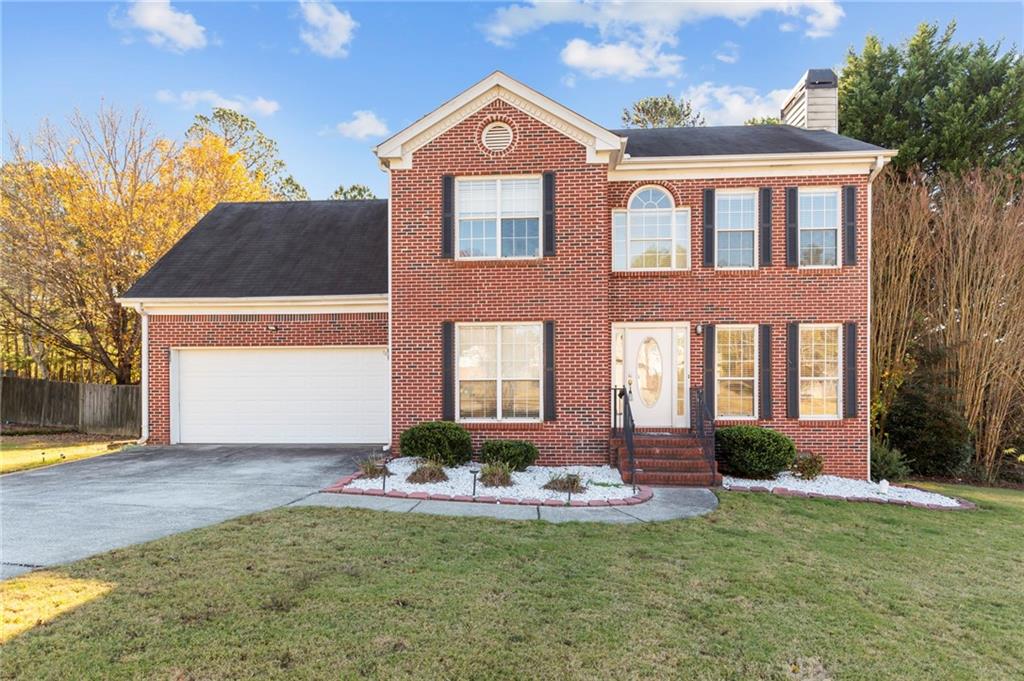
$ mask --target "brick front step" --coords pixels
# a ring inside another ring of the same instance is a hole
[[[702,458],[697,459],[681,459],[669,457],[639,457],[635,457],[635,467],[641,470],[677,472],[707,472],[710,468],[708,462]],[[619,460],[619,469],[624,470],[629,470],[629,460],[624,451]]]
[[[720,486],[723,478],[719,473],[701,472],[678,472],[648,471],[637,471],[636,481],[641,484],[677,486],[692,486],[697,487]],[[631,475],[627,472],[622,472],[622,478],[627,483],[632,483]]]
[[[634,446],[638,448],[669,448],[667,449],[701,447],[701,440],[691,435],[653,436],[646,436],[638,434],[634,438]],[[624,447],[626,443],[622,437],[610,437],[609,444],[611,448]]]

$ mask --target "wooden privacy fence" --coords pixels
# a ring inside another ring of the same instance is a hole
[[[138,436],[141,430],[141,393],[139,385],[121,385],[74,383],[3,376],[0,380],[0,419],[4,422],[74,428],[82,432],[117,435]]]

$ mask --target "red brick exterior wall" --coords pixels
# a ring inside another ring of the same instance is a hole
[[[535,424],[471,424],[476,446],[485,438],[512,437],[530,440],[539,446],[543,464],[579,463],[602,464],[608,461],[610,347],[609,304],[611,238],[607,207],[607,165],[587,164],[585,147],[500,100],[484,107],[413,154],[413,168],[391,171],[392,231],[392,418],[394,442],[406,427],[442,416],[442,322],[556,321],[555,346],[557,420]],[[441,258],[441,188],[443,175],[537,174],[556,171],[557,222],[557,255],[533,261],[463,261]],[[504,154],[491,154],[479,143],[481,129],[492,120],[506,120],[514,130],[514,144]]]
[[[387,345],[387,313],[367,313],[345,314],[325,314],[178,315],[150,315],[148,325],[149,348],[148,363],[148,412],[150,444],[168,444],[170,437],[170,352],[171,348],[207,347],[327,346],[348,345]]]
[[[867,175],[847,176],[658,181],[672,192],[678,206],[691,207],[692,271],[648,274],[611,272],[611,209],[624,208],[633,189],[649,182],[608,182],[606,165],[587,164],[584,147],[500,100],[485,107],[414,153],[412,168],[392,171],[392,349],[393,439],[412,424],[441,417],[442,385],[441,326],[443,321],[466,322],[555,321],[556,420],[537,424],[468,424],[477,446],[485,438],[510,437],[533,440],[541,450],[541,464],[607,463],[610,419],[611,325],[618,322],[678,321],[691,323],[691,386],[703,384],[703,340],[692,331],[698,323],[772,323],[772,348],[774,419],[756,422],[793,436],[799,450],[823,454],[828,472],[856,477],[867,476],[867,345]],[[441,258],[441,176],[536,174],[556,171],[556,255],[533,261],[468,262]],[[857,322],[858,326],[858,417],[828,422],[785,419],[786,322]],[[831,270],[800,270],[785,267],[784,187],[791,186],[840,186],[858,185],[858,265]],[[756,188],[773,187],[773,265],[747,272],[724,272],[702,267],[702,188]],[[496,155],[481,148],[479,133],[488,122],[501,119],[513,125],[515,142],[508,152]]]
[[[794,439],[798,450],[823,454],[829,474],[863,478],[867,476],[868,454],[868,271],[867,175],[848,176],[687,180],[656,182],[612,182],[609,186],[609,206],[613,209],[625,208],[630,195],[639,186],[657,184],[669,189],[677,206],[691,208],[691,271],[666,273],[616,273],[612,275],[610,314],[614,322],[679,321],[691,323],[691,386],[703,385],[703,339],[695,333],[696,324],[772,324],[772,391],[774,419],[753,422],[780,431]],[[786,419],[786,326],[788,322],[813,323],[857,323],[858,417],[831,421],[811,421]],[[836,186],[857,185],[857,264],[833,269],[799,269],[786,266],[785,187]],[[703,266],[703,189],[756,188],[772,187],[772,263],[751,271],[720,271]],[[719,420],[718,426],[730,424]]]

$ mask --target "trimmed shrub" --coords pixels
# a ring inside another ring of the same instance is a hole
[[[579,476],[575,474],[554,475],[542,488],[565,493],[571,492],[575,494],[585,492],[586,488],[583,484]]]
[[[797,457],[790,470],[800,478],[806,480],[814,480],[823,472],[824,464],[823,457],[817,454],[809,453],[800,453]]]
[[[507,463],[501,462],[493,462],[485,465],[481,468],[480,479],[483,485],[487,487],[507,487],[512,485],[511,472],[511,468]]]
[[[499,462],[506,463],[513,471],[525,471],[527,467],[534,464],[539,455],[538,449],[533,443],[520,440],[489,440],[484,442],[481,448],[480,459],[482,463],[495,463]]]
[[[383,477],[392,475],[390,471],[381,459],[373,458],[368,458],[363,460],[359,464],[359,469],[362,474],[362,477],[371,479]]]
[[[956,396],[933,371],[923,367],[917,370],[900,388],[885,420],[883,429],[890,446],[902,452],[912,473],[925,476],[955,477],[965,472],[974,452],[970,429],[960,410]]]
[[[775,431],[754,426],[731,426],[716,430],[716,450],[727,472],[738,477],[753,479],[770,479],[792,466],[796,458],[795,446],[791,439]]]
[[[907,478],[910,473],[910,468],[900,451],[890,446],[878,437],[872,437],[871,442],[871,463],[870,476],[873,482],[878,482],[884,479],[894,483]]]
[[[421,484],[447,481],[448,477],[441,465],[432,461],[425,461],[412,472],[406,479],[409,483]]]
[[[416,457],[437,463],[443,466],[454,467],[467,463],[472,457],[472,443],[469,433],[456,423],[444,421],[431,421],[421,423],[406,430],[400,436],[400,449],[403,456]]]

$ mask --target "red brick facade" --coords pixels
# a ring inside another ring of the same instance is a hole
[[[170,349],[193,347],[229,347],[387,345],[387,313],[326,314],[173,315],[150,315],[148,325],[148,412],[150,444],[168,444],[170,439]]]
[[[442,322],[555,321],[556,421],[522,424],[468,424],[477,444],[485,438],[512,437],[531,440],[541,448],[541,463],[607,463],[610,419],[611,328],[613,323],[651,321],[697,324],[762,323],[773,324],[772,350],[774,419],[755,422],[791,435],[800,450],[823,454],[828,472],[855,477],[867,476],[867,337],[868,272],[867,175],[808,177],[763,177],[655,182],[670,189],[677,206],[691,207],[691,270],[667,273],[611,273],[611,210],[624,207],[633,189],[649,182],[608,182],[607,166],[587,162],[585,147],[500,100],[485,106],[414,153],[412,168],[392,170],[392,349],[393,439],[416,422],[442,417]],[[538,174],[556,172],[557,255],[530,261],[462,261],[441,257],[441,176]],[[858,326],[858,417],[833,421],[801,421],[784,418],[786,391],[786,323],[791,322],[856,322]],[[785,267],[784,188],[788,186],[838,186],[857,185],[857,265],[828,270],[801,270]],[[753,271],[718,271],[701,265],[703,188],[763,188],[773,187],[773,263]],[[493,119],[509,122],[515,132],[515,144],[503,154],[492,154],[480,146],[480,130]],[[703,339],[691,331],[691,386],[703,384]]]

